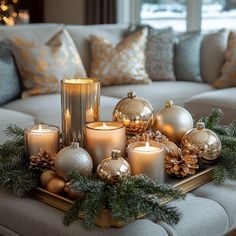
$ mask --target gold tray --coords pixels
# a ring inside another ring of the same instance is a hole
[[[210,167],[201,171],[194,175],[181,180],[168,177],[166,181],[167,184],[172,185],[172,186],[181,190],[185,193],[186,193],[206,183],[211,181],[213,179],[212,175],[213,169],[215,167]],[[33,191],[32,192],[33,197],[38,200],[49,205],[61,210],[65,212],[69,210],[69,209],[72,205],[72,201],[66,198],[49,192],[44,189],[38,187]],[[99,226],[104,227],[121,227],[125,225],[125,222],[121,221],[117,221],[113,220],[109,211],[104,209],[100,215],[97,219],[95,223]],[[84,218],[82,212],[80,215],[79,213],[79,218]],[[141,215],[137,218],[142,218],[146,215]],[[130,221],[131,222],[135,220],[133,217]]]

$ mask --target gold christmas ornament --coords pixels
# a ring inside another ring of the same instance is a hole
[[[30,156],[30,167],[28,168],[42,172],[46,170],[53,169],[54,169],[55,160],[56,156],[57,155],[50,152],[49,151],[44,149],[40,149],[39,153],[36,155],[34,155]]]
[[[119,179],[121,179],[131,175],[131,171],[129,163],[123,158],[121,156],[121,151],[119,150],[112,150],[111,157],[109,157],[105,159],[101,162],[97,168],[97,176],[103,180],[105,180],[111,182],[115,182]]]
[[[66,192],[68,196],[71,200],[75,200],[78,199],[78,198],[83,196],[83,193],[78,192],[73,190],[73,189],[70,182],[67,182],[64,189],[64,192]]]
[[[50,192],[55,194],[59,194],[63,192],[64,190],[65,184],[66,184],[64,180],[60,178],[53,178],[53,179],[49,181],[46,187],[46,190]]]
[[[191,153],[195,154],[201,160],[206,163],[211,163],[215,161],[219,156],[221,152],[221,142],[219,138],[216,133],[210,130],[205,128],[205,124],[200,120],[196,125],[196,128],[194,128],[188,131],[184,136],[181,142],[181,146],[182,150],[187,150]]]
[[[138,133],[142,133],[146,130],[147,130],[149,126],[153,124],[153,113],[154,111],[152,106],[148,101],[143,98],[139,97],[136,96],[135,92],[131,91],[129,91],[126,97],[121,100],[120,101],[115,107],[113,111],[113,121],[122,122],[123,122],[126,127],[126,133],[129,134],[133,135]]]
[[[79,143],[75,142],[73,142],[71,146],[63,148],[58,154],[55,163],[55,170],[57,174],[61,177],[65,177],[70,171],[74,170],[79,173],[83,175],[87,175],[91,174],[93,166],[93,163],[91,158],[88,152],[84,149],[80,147],[79,148]]]
[[[49,182],[51,180],[54,178],[58,177],[57,176],[56,172],[52,170],[47,170],[43,172],[40,177],[40,182],[43,187],[47,187],[46,186]]]
[[[185,133],[189,130],[193,128],[193,119],[191,115],[185,108],[175,105],[174,105],[173,101],[170,100],[165,103],[165,107],[155,114],[155,118],[154,125],[153,127],[154,131],[158,130],[163,134],[171,141],[175,143],[180,143],[181,140]]]

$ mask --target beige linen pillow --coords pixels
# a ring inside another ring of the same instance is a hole
[[[86,77],[86,73],[80,57],[76,48],[73,41],[66,30],[63,30],[59,32],[44,45],[39,45],[35,43],[21,38],[17,38],[13,39],[11,45],[12,49],[16,62],[18,68],[22,79],[23,91],[22,97],[32,96],[33,95],[55,93],[59,92],[60,88],[60,80],[66,78],[70,78],[75,76]]]
[[[236,32],[230,32],[229,34],[227,47],[225,55],[225,62],[221,70],[221,74],[220,78],[215,81],[214,86],[217,88],[221,88],[232,87],[236,86]]]
[[[201,74],[204,82],[206,82],[210,84],[212,84],[219,78],[223,64],[224,64],[225,56],[224,56],[226,48],[227,48],[228,30],[224,29],[221,29],[221,30],[204,35],[202,43],[201,52]]]
[[[91,45],[92,60],[90,77],[94,77],[101,80],[101,85],[105,86],[121,84],[143,84],[150,83],[149,77],[145,70],[145,47],[147,39],[147,29],[145,28],[134,33],[124,38],[121,42],[114,46],[112,43],[105,39],[92,35],[90,39]]]

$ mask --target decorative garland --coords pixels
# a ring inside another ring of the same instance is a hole
[[[84,224],[87,228],[93,226],[96,217],[100,214],[102,209],[108,209],[115,220],[128,222],[130,218],[139,216],[141,213],[151,217],[152,221],[161,220],[171,224],[179,222],[180,214],[177,208],[162,204],[162,200],[184,199],[185,195],[178,190],[174,189],[169,186],[158,185],[146,176],[142,175],[128,177],[124,179],[120,179],[117,183],[113,184],[97,179],[96,175],[88,176],[84,176],[72,172],[67,177],[67,181],[69,181],[74,191],[82,193],[74,202],[71,208],[66,214],[64,220],[64,224],[68,225],[78,218],[78,212],[82,212],[85,217]],[[38,186],[41,172],[36,170],[30,169],[30,160],[25,153],[24,148],[24,130],[14,125],[10,125],[5,132],[11,139],[0,146],[0,187],[4,187],[10,189],[18,196],[22,196]],[[207,128],[212,130],[218,134],[222,143],[222,151],[221,156],[214,169],[213,177],[215,184],[223,184],[226,177],[236,180],[236,121],[234,121],[228,126],[221,126],[219,123],[223,116],[223,112],[218,109],[213,109],[210,115],[202,119],[205,123]]]

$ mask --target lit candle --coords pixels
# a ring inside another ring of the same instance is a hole
[[[121,154],[124,158],[125,154],[126,139],[125,132],[125,128],[124,124],[116,122],[92,122],[94,123],[89,123],[86,125],[85,138],[85,143],[86,149],[90,154],[93,160],[95,170],[102,160],[110,156],[112,150],[117,149],[121,151]]]
[[[132,143],[128,145],[128,160],[131,166],[132,173],[133,175],[144,174],[148,175],[153,180],[158,183],[162,183],[164,182],[165,172],[165,162],[164,158],[165,150],[164,145],[159,143],[153,142],[148,142],[142,141],[144,142],[138,142]]]
[[[48,151],[52,153],[57,153],[59,150],[60,145],[59,144],[59,138],[60,136],[58,127],[50,125],[43,125],[39,124],[39,125],[27,127],[25,130],[25,142],[26,152],[29,156],[34,155],[35,155],[39,152],[41,148]]]

